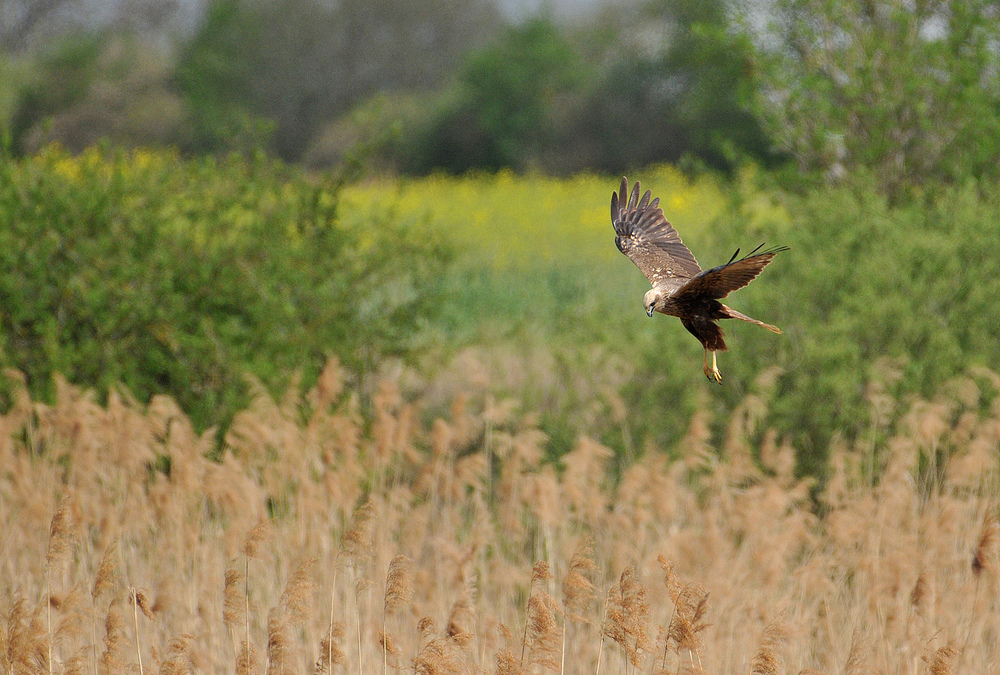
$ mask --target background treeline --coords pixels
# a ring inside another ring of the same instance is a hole
[[[815,0],[737,3],[732,0],[623,0],[594,5],[570,19],[557,20],[551,11],[512,19],[489,0],[432,0],[325,3],[320,0],[210,0],[178,27],[179,5],[137,0],[112,4],[117,19],[86,29],[69,21],[74,5],[66,0],[16,0],[0,18],[0,122],[9,147],[16,153],[32,152],[54,139],[77,151],[102,138],[127,145],[166,144],[191,155],[261,149],[289,162],[328,168],[366,148],[374,166],[409,173],[509,168],[565,174],[584,169],[615,173],[661,161],[730,171],[746,160],[839,181],[861,168],[892,193],[933,180],[959,181],[968,176],[995,175],[1000,153],[1000,94],[996,42],[1000,20],[986,0],[881,1],[837,6]]]
[[[512,167],[564,174],[585,169],[616,173],[657,162],[679,162],[728,171],[747,160],[839,181],[861,168],[891,193],[933,180],[959,181],[968,176],[995,175],[1000,153],[999,92],[996,40],[1000,19],[987,0],[879,1],[836,6],[817,0],[783,0],[773,3],[722,0],[626,0],[589,5],[589,11],[558,20],[551,11],[512,19],[489,0],[342,1],[302,0],[212,0],[178,18],[181,4],[139,0],[109,4],[105,11],[116,18],[88,28],[72,22],[74,3],[64,0],[14,0],[0,17],[0,125],[14,153],[32,152],[54,139],[77,151],[103,138],[124,145],[166,144],[190,155],[262,149],[286,161],[327,168],[367,147],[374,166],[409,173]]]
[[[192,33],[158,40],[126,23],[97,32],[75,32],[10,53],[4,94],[11,146],[18,152],[30,152],[55,139],[77,151],[103,137],[127,145],[169,144],[189,154],[263,148],[286,161],[327,167],[361,144],[377,144],[384,164],[405,172],[508,167],[566,173],[586,168],[618,172],[627,168],[689,156],[716,168],[729,168],[741,156],[769,162],[775,158],[758,121],[748,110],[753,58],[747,38],[733,32],[728,0],[624,2],[597,9],[575,21],[557,21],[550,13],[511,21],[488,0],[324,3],[317,0],[214,0]]]

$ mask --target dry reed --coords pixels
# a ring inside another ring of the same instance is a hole
[[[829,481],[818,487],[794,477],[790,442],[766,427],[768,399],[764,380],[731,420],[715,419],[707,404],[698,410],[673,462],[666,452],[631,441],[636,457],[613,461],[609,449],[583,436],[556,465],[546,460],[551,449],[534,413],[496,395],[482,354],[463,354],[463,370],[448,381],[427,382],[408,369],[389,369],[362,386],[349,384],[339,367],[328,367],[316,388],[271,400],[263,389],[234,423],[219,462],[208,458],[214,436],[196,432],[173,402],[159,397],[145,406],[118,394],[101,406],[93,396],[59,380],[54,404],[32,401],[21,391],[0,418],[0,524],[6,537],[0,556],[0,673],[226,672],[378,672],[379,666],[428,673],[741,672],[758,672],[994,673],[1000,659],[996,505],[1000,496],[1000,411],[992,373],[975,371],[928,401],[890,401],[872,388],[879,436],[854,442],[836,438],[829,449]],[[796,627],[782,641],[767,631],[754,646],[754,629],[784,607]],[[368,591],[378,570],[385,570],[385,594]],[[605,410],[613,391],[595,394],[596,409]],[[495,356],[498,370],[515,371],[517,363]],[[374,391],[381,397],[376,411],[366,403]],[[594,588],[610,589],[602,603]],[[939,467],[927,467],[932,448]]]

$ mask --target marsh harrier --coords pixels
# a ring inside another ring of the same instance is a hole
[[[648,190],[640,197],[640,184],[636,182],[626,202],[627,180],[623,177],[620,190],[611,197],[611,214],[617,248],[632,260],[653,286],[644,296],[644,307],[651,318],[654,311],[679,318],[685,328],[701,342],[704,348],[703,368],[707,378],[721,384],[722,378],[717,366],[716,351],[726,351],[723,329],[715,322],[721,319],[741,319],[780,334],[781,329],[745,315],[719,302],[729,294],[749,284],[778,253],[788,249],[782,246],[761,250],[763,244],[738,260],[739,248],[728,263],[703,271],[691,252],[682,242],[677,232],[665,218],[657,199],[650,200],[651,194]],[[713,354],[711,368],[708,363],[709,351]]]

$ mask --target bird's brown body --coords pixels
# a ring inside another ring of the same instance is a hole
[[[779,246],[761,252],[759,247],[748,255],[738,259],[739,249],[727,264],[703,271],[659,208],[659,199],[650,200],[650,191],[639,197],[640,186],[637,181],[626,201],[628,182],[623,177],[620,191],[612,195],[611,210],[617,248],[634,262],[649,280],[652,286],[643,299],[649,317],[654,311],[679,318],[686,329],[699,339],[705,349],[704,370],[707,377],[721,384],[721,375],[717,367],[716,352],[727,350],[722,329],[716,322],[722,319],[741,319],[780,334],[780,329],[745,315],[723,304],[719,300],[750,283],[778,252],[788,249]],[[708,366],[707,354],[712,352],[712,367]]]

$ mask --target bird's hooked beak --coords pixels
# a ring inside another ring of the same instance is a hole
[[[648,317],[652,317],[654,311],[654,307],[652,304],[648,307],[647,308],[646,312],[648,316]]]

